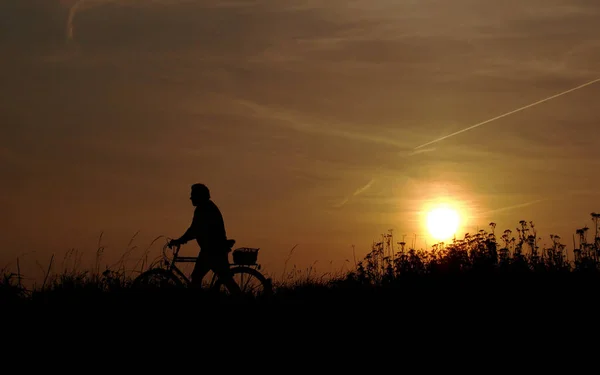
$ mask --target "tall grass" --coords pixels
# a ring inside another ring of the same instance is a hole
[[[489,230],[466,234],[460,239],[454,239],[450,244],[438,243],[427,249],[417,249],[402,242],[393,245],[387,236],[380,242],[374,243],[365,257],[351,266],[319,275],[316,271],[316,262],[305,270],[294,266],[288,270],[287,265],[295,249],[290,251],[280,280],[274,280],[274,298],[284,299],[305,298],[336,293],[352,298],[366,291],[400,288],[422,291],[435,283],[436,287],[450,285],[458,280],[467,288],[478,288],[484,283],[494,282],[497,288],[506,286],[511,293],[517,288],[526,289],[523,281],[528,280],[536,283],[568,279],[571,287],[589,287],[600,279],[600,214],[591,213],[591,227],[576,228],[573,238],[572,256],[568,257],[567,246],[559,235],[551,234],[549,246],[541,246],[534,222],[520,221],[515,233],[509,229],[497,233],[495,223],[489,223]],[[42,284],[29,287],[24,286],[18,259],[16,270],[2,269],[0,275],[0,302],[4,303],[37,300],[44,300],[58,296],[73,296],[89,298],[96,296],[129,292],[133,279],[142,272],[156,265],[156,259],[149,259],[149,247],[163,237],[157,237],[142,253],[132,266],[126,267],[132,252],[138,247],[133,245],[133,237],[127,249],[117,262],[102,268],[100,266],[105,248],[99,239],[94,266],[88,270],[81,270],[81,253],[74,250],[69,252],[59,265],[52,256],[48,265],[45,269]],[[547,287],[541,285],[542,290],[548,291]]]
[[[476,233],[466,233],[462,239],[455,239],[449,244],[439,243],[426,250],[410,248],[406,248],[406,243],[400,242],[397,252],[383,241],[375,244],[363,260],[359,261],[356,268],[348,274],[348,278],[376,285],[389,282],[398,278],[430,275],[434,276],[483,275],[487,276],[500,275],[534,275],[538,277],[552,275],[571,274],[600,275],[600,257],[599,214],[591,213],[594,228],[592,241],[588,239],[589,227],[576,229],[577,239],[572,250],[573,257],[569,259],[567,248],[559,235],[549,234],[550,245],[542,248],[534,222],[520,221],[515,234],[508,228],[498,237],[495,223],[489,223],[490,231],[480,230]]]

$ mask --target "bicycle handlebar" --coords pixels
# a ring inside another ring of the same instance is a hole
[[[166,251],[167,248],[173,249],[173,256],[176,258],[181,247],[181,245],[169,246],[167,242],[163,248],[163,255],[166,259],[167,258]]]

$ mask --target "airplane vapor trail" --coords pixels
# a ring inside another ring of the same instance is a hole
[[[336,208],[340,208],[344,205],[354,196],[356,196],[362,193],[367,190],[372,186],[375,181],[375,178],[372,178],[367,184],[362,187],[358,188],[352,195],[346,198],[341,202],[333,206]]]
[[[451,134],[445,136],[418,146],[414,148],[412,152],[403,157],[409,157],[426,152],[434,151],[435,149],[430,148],[424,149],[425,147],[451,137],[473,129],[502,118],[516,113],[543,103],[596,83],[600,82],[600,78],[591,81],[568,90],[538,101],[487,120],[468,127]],[[354,197],[366,191],[375,182],[375,178],[372,178],[366,186],[357,190],[350,196],[346,198],[334,207],[339,208],[347,203]],[[379,169],[382,169],[383,164]]]
[[[416,150],[421,148],[454,136],[473,129],[494,121],[516,113],[532,107],[536,106],[545,102],[559,97],[580,89],[598,82],[600,82],[600,78],[599,78],[576,87],[541,100],[495,117],[476,124],[463,129],[456,132],[437,139],[426,143],[419,146],[415,147],[415,151]]]

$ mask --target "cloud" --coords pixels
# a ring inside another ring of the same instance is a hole
[[[65,30],[65,37],[68,42],[73,41],[75,36],[74,29],[74,21],[77,14],[82,11],[98,6],[106,4],[117,3],[121,2],[118,0],[78,0],[73,3],[69,8]]]
[[[65,0],[61,2],[68,8],[68,15],[65,29],[67,34],[65,36],[67,41],[73,41],[75,37],[75,28],[74,24],[76,16],[83,11],[90,10],[97,7],[108,5],[113,5],[135,7],[141,12],[144,8],[148,9],[154,7],[154,11],[160,11],[169,6],[174,7],[183,6],[193,4],[197,7],[197,10],[208,8],[216,9],[223,8],[233,8],[248,7],[254,4],[250,1],[220,1],[216,3],[207,3],[204,1],[182,0]]]
[[[547,199],[537,199],[531,201],[518,204],[504,207],[487,211],[479,214],[480,216],[494,214],[508,211],[526,207],[536,204],[540,203],[546,200]]]
[[[249,109],[253,116],[266,119],[272,120],[278,125],[303,133],[318,134],[326,136],[354,141],[391,146],[399,148],[405,148],[405,143],[397,141],[392,138],[383,137],[362,132],[346,130],[349,126],[335,122],[335,121],[312,117],[306,114],[298,113],[289,110],[262,105],[246,99],[234,99],[233,104]],[[369,125],[363,125],[366,129]]]
[[[79,44],[90,47],[148,47],[173,50],[192,48],[228,55],[268,47],[273,41],[291,36],[309,35],[327,27],[327,21],[321,21],[313,9],[295,9],[276,1],[223,1],[189,0],[185,1],[105,0],[80,0],[71,7],[66,27],[68,39],[76,39]]]

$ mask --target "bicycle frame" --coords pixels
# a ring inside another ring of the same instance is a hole
[[[168,246],[163,247],[163,261],[165,262],[167,270],[175,274],[187,284],[191,284],[191,280],[176,266],[176,263],[194,263],[197,261],[197,257],[187,256],[178,256],[181,245],[177,245],[173,251],[173,259],[169,259],[166,253],[166,249]],[[213,280],[211,280],[211,285],[213,285],[215,279],[215,275],[213,275]]]
[[[167,256],[166,251],[167,246],[163,247],[163,261],[165,262],[167,270],[175,274],[187,284],[191,284],[191,280],[176,266],[176,263],[195,263],[199,257],[191,256],[179,256],[180,245],[176,245],[173,251],[173,259],[169,259]],[[244,267],[260,269],[260,267],[258,264],[250,265],[240,265],[233,263],[229,263],[230,268],[232,269],[240,267]],[[213,273],[212,277],[210,281],[209,286],[210,287],[214,286],[217,279],[217,275]]]
[[[270,295],[273,291],[271,278],[266,277],[259,271],[261,267],[256,258],[256,253],[260,249],[256,248],[239,248],[232,251],[233,262],[228,262],[234,278],[239,276],[242,280],[240,282],[233,280],[245,291],[248,286],[248,292],[253,293],[252,291],[255,287],[244,281],[245,276],[250,280],[257,280],[261,295]],[[180,245],[173,247],[166,244],[163,248],[163,260],[155,264],[148,270],[143,272],[134,281],[134,285],[143,285],[154,276],[158,276],[162,280],[166,281],[170,280],[179,284],[185,284],[189,286],[193,283],[175,263],[195,263],[199,260],[197,256],[179,256]],[[220,288],[228,283],[220,281],[217,273],[213,272],[208,288],[212,289],[216,287]],[[167,247],[173,250],[173,254],[172,258],[166,255],[166,251]],[[232,248],[235,241],[229,239],[230,248]],[[249,253],[249,256],[244,255],[236,256],[236,255]],[[201,284],[207,285],[203,281]],[[231,289],[227,285],[226,289]]]

